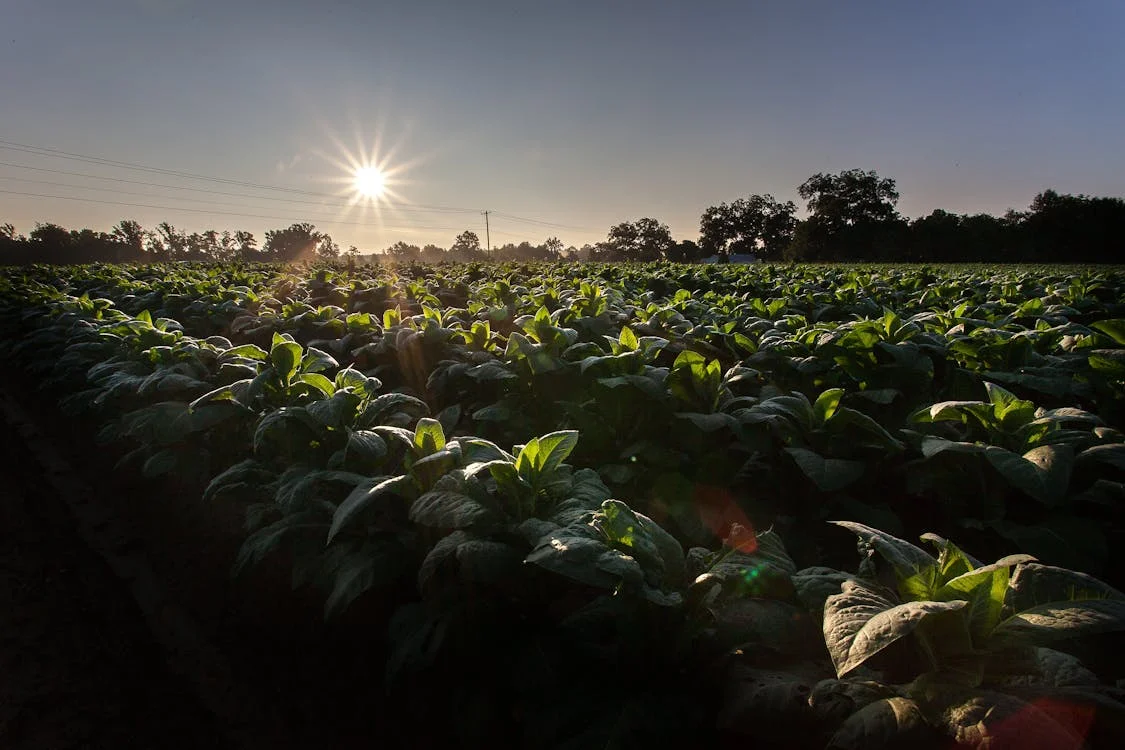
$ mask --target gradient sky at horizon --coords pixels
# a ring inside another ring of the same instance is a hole
[[[650,215],[670,225],[676,238],[696,239],[700,212],[710,205],[758,192],[798,201],[797,186],[813,173],[869,168],[898,181],[901,213],[912,218],[936,208],[973,213],[1023,209],[1040,190],[1125,196],[1125,4],[1117,0],[917,3],[885,0],[820,2],[459,1],[298,2],[167,0],[5,0],[0,45],[0,140],[254,184],[342,196],[321,206],[292,202],[317,198],[0,149],[0,219],[27,233],[37,220],[105,230],[124,217],[150,227],[164,219],[187,231],[273,228],[304,220],[368,252],[398,240],[447,246],[463,228],[485,235],[480,209],[491,209],[492,245],[557,236],[569,245],[598,241],[614,223]],[[395,207],[341,209],[349,191],[341,164],[376,145],[379,159],[394,171]],[[202,189],[198,192],[95,180],[60,171]],[[168,207],[159,209],[23,196],[19,192]],[[208,195],[209,190],[260,197]]]

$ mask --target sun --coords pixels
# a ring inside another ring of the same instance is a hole
[[[380,198],[386,190],[386,176],[376,165],[359,166],[354,171],[354,189],[362,197],[372,199]]]

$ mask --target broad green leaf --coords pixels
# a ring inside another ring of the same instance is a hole
[[[780,536],[771,529],[755,534],[756,547],[749,553],[754,557],[771,565],[780,571],[788,575],[794,575],[797,571],[796,566],[786,550]]]
[[[624,350],[634,351],[639,348],[639,342],[633,331],[627,326],[623,326],[620,333],[619,342]]]
[[[514,461],[514,457],[490,441],[479,438],[458,438],[456,442],[461,446],[463,458],[467,463],[486,462],[499,460]]]
[[[628,589],[640,589],[643,585],[644,575],[639,564],[635,558],[607,545],[600,532],[588,526],[566,527],[551,534],[538,545],[526,558],[527,562],[588,585],[612,590],[622,586]]]
[[[655,572],[663,582],[676,586],[681,585],[685,570],[683,552],[679,543],[666,531],[648,517],[634,511],[625,503],[614,500],[605,500],[591,523],[602,532],[610,543],[620,549],[625,548],[647,569]]]
[[[419,496],[410,507],[409,518],[416,523],[437,528],[464,529],[493,519],[495,515],[492,511],[473,498],[456,489],[434,487],[436,488]]]
[[[398,476],[394,477],[378,477],[358,485],[335,510],[326,541],[330,544],[338,534],[353,524],[367,510],[383,498],[406,491],[410,482],[409,477]]]
[[[423,418],[418,420],[413,437],[413,444],[420,456],[428,456],[443,449],[447,443],[441,424],[438,420],[430,418]]]
[[[911,543],[879,530],[858,523],[846,521],[834,521],[833,523],[849,530],[858,535],[862,543],[874,549],[893,568],[903,598],[915,600],[929,599],[934,589],[938,573],[938,562],[928,553]]]
[[[817,417],[817,421],[822,424],[834,416],[844,393],[843,388],[834,388],[822,392],[817,398],[813,405],[813,409]]]
[[[927,744],[931,738],[931,729],[918,706],[907,698],[895,696],[880,699],[868,704],[848,717],[832,736],[825,747],[831,750],[864,750],[871,748],[907,747],[915,743]]]
[[[461,460],[461,453],[460,446],[456,443],[451,443],[444,448],[414,461],[410,468],[410,473],[418,482],[421,489],[428,490],[442,477],[458,466]]]
[[[822,620],[825,602],[831,596],[841,593],[841,586],[845,581],[854,580],[855,575],[825,567],[816,566],[798,571],[791,577],[798,599],[808,612],[816,617],[818,621]]]
[[[315,347],[309,346],[301,360],[300,369],[303,373],[317,373],[338,368],[339,364],[333,356]]]
[[[900,450],[904,448],[903,443],[894,437],[873,419],[862,412],[847,407],[837,408],[832,421],[832,429],[846,425],[857,428],[862,433],[870,436],[875,439],[872,444],[887,450]]]
[[[910,421],[924,423],[942,421],[965,421],[965,414],[974,411],[982,411],[991,415],[992,408],[978,401],[944,401],[922,408],[911,415]]]
[[[281,340],[273,345],[269,355],[271,364],[283,383],[287,385],[292,381],[299,369],[303,352],[301,346],[294,342]]]
[[[853,483],[863,475],[865,468],[863,462],[843,459],[826,458],[809,449],[793,447],[788,447],[784,449],[794,460],[803,473],[822,491],[828,492],[841,489]]]
[[[1084,450],[1077,457],[1078,462],[1090,462],[1095,461],[1104,463],[1125,473],[1125,443],[1098,445]]]
[[[1037,500],[1049,505],[1058,504],[1065,498],[1074,461],[1073,449],[1067,445],[1043,445],[1029,451],[1021,456],[993,445],[985,449],[984,455],[992,466],[1013,485]]]
[[[536,467],[542,476],[549,475],[567,458],[577,445],[579,434],[577,430],[568,430],[549,433],[538,438],[538,451],[535,459]]]
[[[462,410],[460,404],[453,404],[438,412],[437,419],[442,426],[443,434],[452,434],[456,428],[457,424],[461,417]]]
[[[1088,358],[1089,367],[1111,379],[1125,379],[1125,349],[1098,349],[1090,352]]]
[[[959,576],[981,567],[981,563],[964,552],[950,541],[936,534],[926,533],[921,536],[922,540],[931,543],[939,550],[937,584],[942,585]]]
[[[345,449],[345,458],[355,458],[361,461],[370,462],[378,462],[387,454],[388,448],[386,443],[378,433],[368,430],[352,430],[348,432],[348,437]]]
[[[524,557],[523,551],[503,542],[481,539],[471,539],[459,545],[456,550],[456,558],[459,565],[459,573],[463,580],[476,583],[497,584],[511,580],[520,574]]]
[[[189,404],[189,408],[194,411],[212,403],[226,401],[234,401],[239,391],[246,388],[250,383],[249,379],[237,381],[225,386],[221,386],[210,391],[195,399]]]
[[[964,608],[967,603],[963,601],[944,602],[916,601],[898,604],[887,595],[861,581],[853,580],[842,583],[842,593],[829,597],[825,602],[823,628],[826,643],[838,677],[841,678],[893,643],[910,634],[925,619]]]
[[[922,439],[920,448],[924,457],[929,458],[947,451],[958,453],[983,453],[987,446],[975,443],[947,440],[943,438],[931,436],[926,436]]]
[[[991,403],[996,407],[1005,408],[1017,403],[1021,400],[1014,394],[998,385],[984,380],[983,383]]]
[[[303,466],[298,465],[292,467],[282,474],[278,481],[274,501],[275,505],[286,514],[315,507],[327,510],[330,506],[327,499],[339,497],[345,491],[350,492],[367,481],[367,477],[355,473],[335,470],[309,470]]]
[[[748,421],[769,421],[780,417],[785,419],[800,430],[804,432],[811,431],[814,427],[815,414],[812,406],[804,396],[800,394],[789,396],[777,396],[769,398],[750,408],[747,417]]]
[[[251,445],[255,454],[279,455],[290,458],[297,453],[307,452],[312,442],[316,440],[320,425],[303,407],[284,407],[262,415],[256,427]]]
[[[323,536],[325,525],[321,513],[312,511],[304,511],[293,515],[284,517],[256,531],[248,536],[240,547],[233,569],[236,574],[243,571],[251,565],[258,563],[284,542],[294,537],[307,536]]]
[[[514,463],[503,460],[495,460],[487,463],[490,474],[495,481],[500,494],[512,501],[517,501],[527,493],[531,491],[531,487],[519,474]]]
[[[1018,566],[1010,582],[1005,611],[1011,614],[1003,619],[992,632],[989,644],[992,648],[1009,646],[1044,645],[1062,639],[1125,630],[1125,594],[1086,574],[1036,563],[1025,563]]]
[[[381,425],[393,425],[400,426],[404,423],[393,420],[396,415],[407,414],[412,422],[414,417],[420,417],[428,413],[428,406],[421,400],[403,393],[387,393],[374,398],[365,407],[356,421],[357,426],[366,427],[373,427]]]
[[[677,418],[688,420],[703,432],[708,433],[716,432],[725,428],[735,429],[739,424],[738,419],[729,414],[719,412],[715,413],[678,412],[673,415]]]
[[[1033,560],[1029,555],[1012,555],[995,563],[972,570],[948,581],[937,590],[932,598],[936,601],[949,601],[964,600],[969,603],[968,615],[970,632],[975,644],[983,644],[1001,618],[1012,566]]]
[[[329,620],[340,615],[361,595],[375,585],[382,560],[375,556],[354,554],[347,557],[345,561],[336,569],[332,588],[325,602],[324,619]]]
[[[1092,322],[1089,327],[1097,330],[1113,339],[1119,345],[1125,346],[1125,319],[1109,319]]]
[[[346,391],[334,392],[330,397],[312,403],[305,407],[306,411],[326,427],[339,429],[351,424],[361,399],[358,395]]]
[[[371,429],[385,439],[393,440],[406,447],[412,449],[415,447],[414,439],[415,435],[413,431],[399,427],[380,425]]]
[[[142,472],[146,477],[152,477],[163,476],[176,470],[178,463],[176,451],[165,449],[155,453],[148,458],[143,465]]]
[[[419,591],[425,592],[427,585],[439,568],[446,562],[454,558],[458,547],[473,538],[469,533],[463,530],[456,530],[443,537],[430,549],[418,570],[417,581]]]
[[[254,459],[246,459],[232,466],[211,480],[202,497],[203,503],[209,503],[228,493],[234,493],[237,498],[240,494],[253,500],[256,492],[264,500],[272,493],[266,486],[276,478],[276,473],[260,462]]]

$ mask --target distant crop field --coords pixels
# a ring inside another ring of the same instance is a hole
[[[97,441],[122,448],[121,471],[194,477],[207,486],[200,503],[233,505],[246,511],[246,537],[235,568],[287,563],[297,584],[322,590],[328,619],[407,584],[415,592],[390,621],[390,657],[374,668],[392,690],[432,689],[426,700],[449,709],[493,687],[513,703],[450,721],[550,726],[580,747],[621,738],[620,712],[645,712],[644,736],[706,737],[724,715],[723,733],[783,731],[756,723],[778,699],[810,722],[810,745],[874,741],[875,731],[961,737],[969,705],[1003,706],[999,718],[1034,699],[1018,683],[1054,696],[1064,664],[1084,686],[1066,698],[1084,706],[1119,704],[1106,682],[1125,675],[1094,673],[1048,644],[1125,628],[1125,496],[1125,272],[1117,267],[840,265],[498,264],[380,267],[235,265],[41,266],[0,270],[0,319],[5,357],[25,370],[43,398],[97,425]],[[1079,731],[1111,731],[1056,711],[1038,727],[1061,742]],[[830,713],[800,691],[856,696],[860,681],[869,686],[849,711]],[[1013,726],[996,717],[973,730],[1000,737]],[[727,688],[697,689],[704,664]],[[530,675],[539,682],[524,694],[509,691]],[[776,675],[771,691],[752,676]],[[469,682],[435,678],[471,673]]]

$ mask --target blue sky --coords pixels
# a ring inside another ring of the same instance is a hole
[[[168,0],[7,0],[0,48],[0,140],[201,175],[341,197],[323,200],[319,197],[183,178],[0,148],[0,162],[55,172],[0,165],[0,219],[28,232],[37,220],[106,229],[122,217],[150,226],[163,219],[189,231],[218,228],[262,230],[308,219],[342,242],[375,251],[399,239],[447,245],[462,228],[484,233],[480,209],[492,209],[493,244],[558,236],[569,245],[597,241],[616,222],[650,215],[669,224],[677,238],[695,238],[700,213],[709,205],[762,191],[797,201],[796,187],[812,173],[862,167],[897,180],[903,214],[916,217],[938,207],[965,213],[1023,208],[1042,189],[1099,195],[1125,195],[1125,5],[1118,0],[1054,2],[771,2],[643,1],[557,2],[296,2]],[[349,190],[344,163],[377,143],[379,160],[393,173],[394,207],[344,209]],[[15,195],[27,193],[163,206],[159,209]],[[198,191],[98,180],[60,171],[194,188]]]

